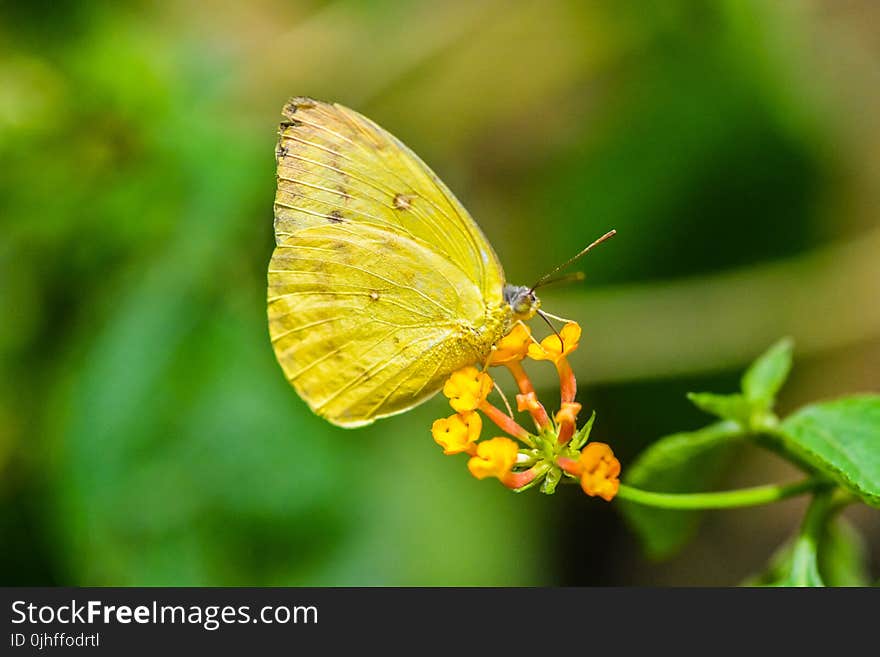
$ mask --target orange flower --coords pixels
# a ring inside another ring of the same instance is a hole
[[[548,336],[538,344],[531,343],[528,347],[528,356],[535,360],[550,360],[556,363],[577,349],[579,340],[581,336],[581,328],[576,322],[569,322],[561,330],[559,336],[555,334]],[[560,335],[563,341],[560,342]]]
[[[476,455],[468,461],[468,468],[472,475],[480,480],[489,477],[496,477],[503,480],[511,471],[516,462],[518,447],[514,441],[505,437],[496,437],[482,442],[477,445]]]
[[[496,478],[506,487],[519,492],[544,481],[543,492],[552,494],[563,473],[579,481],[586,494],[610,501],[618,494],[620,465],[607,444],[591,443],[580,449],[588,439],[592,417],[579,435],[577,446],[570,443],[577,429],[577,417],[582,408],[575,400],[576,390],[575,375],[566,357],[577,348],[582,331],[576,323],[568,322],[559,335],[548,336],[538,345],[532,340],[528,327],[519,322],[497,343],[483,370],[471,365],[452,372],[442,389],[456,413],[448,417],[435,420],[431,429],[432,436],[446,454],[466,453],[470,457],[466,466],[477,479]],[[551,418],[538,398],[522,362],[525,355],[553,362],[560,380],[560,410]],[[508,368],[517,385],[516,408],[521,412],[528,411],[536,425],[537,433],[530,433],[518,423],[505,398],[508,414],[493,405],[487,398],[494,385],[485,367],[500,364]],[[508,435],[478,442],[482,428],[482,414]],[[526,446],[520,451],[519,442]]]
[[[563,401],[560,409],[554,418],[559,428],[558,439],[560,443],[566,443],[574,434],[576,426],[577,416],[582,407],[580,403]]]
[[[443,394],[449,398],[451,407],[459,413],[476,410],[486,398],[494,385],[491,378],[487,373],[479,371],[475,366],[468,366],[453,373],[444,385]]]
[[[536,393],[533,391],[523,394],[516,394],[517,410],[521,412],[524,411],[534,412],[544,409],[537,399]]]
[[[559,411],[554,418],[558,424],[567,424],[576,425],[577,416],[583,406],[575,402],[564,402]]]
[[[598,496],[607,501],[611,501],[617,494],[620,483],[618,478],[621,470],[620,464],[607,444],[598,442],[590,442],[581,452],[578,462],[581,472],[581,482],[582,488],[587,495]]]
[[[469,452],[480,434],[482,426],[481,416],[473,410],[462,413],[458,413],[449,417],[435,420],[431,430],[433,438],[443,449],[445,454],[449,455],[464,452]]]
[[[530,330],[523,322],[517,322],[509,333],[496,343],[495,348],[491,354],[488,361],[489,365],[495,365],[511,363],[520,361],[525,358],[529,350],[529,346],[532,342]]]

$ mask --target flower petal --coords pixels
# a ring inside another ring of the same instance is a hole
[[[474,477],[481,479],[492,477],[503,478],[510,472],[516,462],[518,447],[514,441],[505,437],[496,437],[482,442],[477,445],[477,454],[468,461],[468,469]]]
[[[528,354],[529,346],[533,343],[531,337],[530,329],[522,322],[517,322],[509,333],[496,343],[495,348],[488,361],[490,365],[495,365],[518,361],[522,360]]]
[[[621,469],[620,464],[607,444],[598,442],[591,442],[581,451],[579,462],[582,469],[581,480],[581,487],[587,495],[600,497],[610,502],[616,495],[620,486],[619,477]]]
[[[431,431],[434,439],[444,450],[444,454],[455,454],[468,451],[478,438],[482,427],[482,420],[479,414],[474,411],[470,411],[463,413],[458,413],[446,418],[442,418],[434,421]]]
[[[450,401],[452,408],[459,412],[474,411],[488,395],[493,385],[492,379],[486,372],[482,372],[473,366],[468,366],[452,373],[444,385],[443,392]]]

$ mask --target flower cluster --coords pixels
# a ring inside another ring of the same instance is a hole
[[[538,342],[524,323],[519,322],[494,346],[486,366],[505,366],[517,384],[516,406],[518,411],[528,413],[535,427],[534,431],[527,430],[515,419],[509,405],[507,414],[487,400],[495,384],[487,371],[470,365],[453,373],[442,389],[455,413],[449,417],[437,419],[432,425],[432,435],[446,454],[469,454],[468,469],[478,479],[497,477],[506,487],[520,491],[542,482],[542,492],[552,493],[562,477],[578,481],[586,494],[610,501],[618,493],[620,464],[607,444],[596,442],[587,443],[595,414],[578,430],[577,419],[582,407],[576,400],[576,379],[567,357],[578,348],[582,329],[574,322],[567,323],[562,330]],[[560,402],[558,410],[551,416],[539,400],[523,365],[525,358],[554,363],[560,382]],[[481,413],[508,435],[480,441],[483,424]]]

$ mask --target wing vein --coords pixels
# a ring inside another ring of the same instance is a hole
[[[449,204],[455,215],[455,219],[436,204],[431,197],[422,194],[398,173],[389,168],[386,162],[373,151],[368,150],[360,143],[348,139],[327,127],[304,119],[299,119],[305,124],[333,135],[348,142],[363,151],[381,164],[382,169],[402,183],[408,190],[429,203],[438,213],[446,218],[448,222],[456,227],[466,239],[472,250],[470,257],[479,263],[481,274],[483,270],[483,265],[479,248],[474,239],[473,235],[464,224],[462,215],[452,207],[445,190],[428,176],[432,185],[442,193],[445,201]],[[336,167],[324,164],[301,155],[288,153],[296,159],[326,168],[359,181],[392,198],[401,190],[394,191],[386,187],[380,187],[377,179],[370,180],[357,177]],[[435,236],[443,236],[440,226],[432,216],[417,211],[417,205],[410,209],[416,215],[421,216],[424,221],[428,223]],[[370,178],[369,172],[358,166],[358,173]],[[464,263],[469,259],[466,253],[458,252]],[[382,203],[393,210],[393,206]],[[357,162],[349,158],[345,158],[352,162]],[[400,144],[407,151],[406,147]]]
[[[375,363],[369,368],[360,373],[359,375],[338,389],[322,402],[315,410],[320,411],[351,387],[356,385],[366,379],[370,378],[383,371],[393,363],[395,358],[413,345],[434,337],[429,335],[418,338],[400,348],[384,361],[380,360]]]
[[[482,278],[483,272],[483,265],[480,250],[472,232],[466,227],[469,220],[465,219],[450,197],[451,193],[435,180],[436,175],[406,146],[398,139],[365,117],[361,117],[372,128],[404,152],[409,154],[414,162],[418,164],[421,173],[427,176],[431,184],[435,186],[441,193],[447,206],[452,212],[454,217],[444,210],[432,198],[419,194],[412,184],[396,171],[389,167],[381,152],[377,154],[373,151],[366,149],[362,143],[349,141],[354,144],[368,155],[373,155],[381,163],[384,170],[430,204],[452,224],[453,224],[466,239],[472,248],[471,256],[475,258],[479,264]],[[351,116],[352,112],[347,108],[336,105],[338,109],[349,124],[362,134],[368,137],[373,137],[364,131],[360,121]]]
[[[355,338],[342,345],[336,347],[290,376],[289,380],[293,382],[312,368],[317,365],[357,342],[357,339]],[[393,329],[387,333],[381,338],[366,350],[370,351],[401,329]],[[284,352],[285,355],[290,352],[293,348]]]
[[[454,317],[449,309],[416,288],[408,285],[403,285],[369,270],[350,263],[338,262],[333,262],[335,266],[347,267],[374,277],[398,288],[411,291],[433,304],[442,311],[443,315],[451,319]],[[320,247],[304,245],[279,245],[275,248],[291,248],[330,251]],[[327,261],[315,258],[310,258],[294,255],[293,259],[301,261],[323,263]],[[427,318],[433,319],[435,318],[428,315],[421,315]]]

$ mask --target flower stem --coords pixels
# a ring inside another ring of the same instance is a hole
[[[754,506],[771,503],[808,492],[828,483],[820,478],[809,478],[796,483],[783,485],[769,485],[719,492],[678,494],[647,491],[621,484],[617,497],[637,504],[669,509],[718,509]]]
[[[517,361],[514,361],[506,364],[508,369],[514,378],[522,395],[527,395],[530,393],[534,396],[535,390],[533,385],[521,363]],[[546,428],[550,425],[549,417],[543,405],[535,399],[535,404],[533,408],[528,409],[539,431]]]
[[[483,400],[478,408],[501,429],[510,435],[518,439],[530,447],[534,447],[534,443],[531,439],[530,434],[513,419],[488,402]]]
[[[560,381],[561,404],[573,402],[576,396],[577,389],[575,376],[572,368],[565,357],[561,356],[555,363]]]

